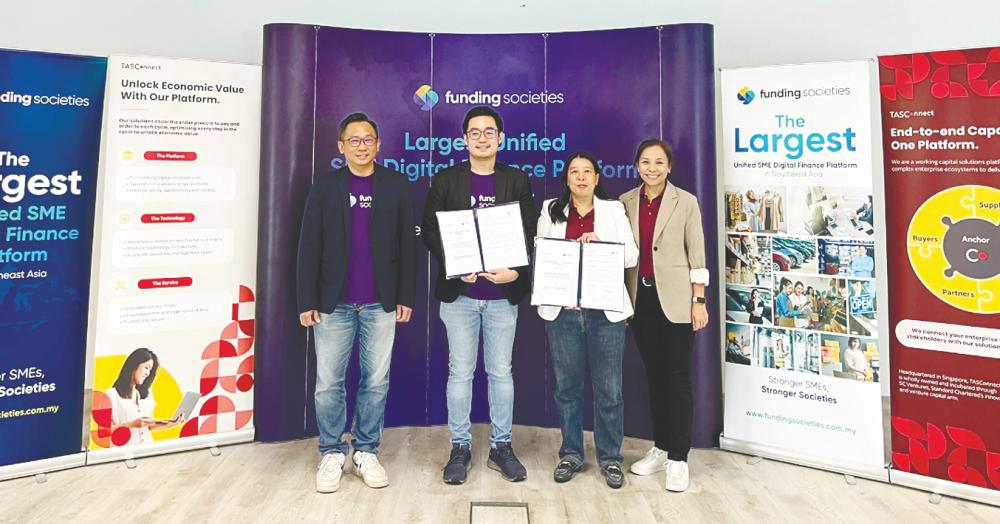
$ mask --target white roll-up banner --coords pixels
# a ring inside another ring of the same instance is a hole
[[[887,481],[883,440],[883,402],[880,384],[887,370],[884,347],[879,343],[879,284],[882,253],[874,183],[871,62],[853,62],[765,67],[722,71],[725,261],[724,399],[725,404],[723,448]]]
[[[254,334],[261,73],[259,66],[170,59],[115,56],[108,60],[108,102],[100,224],[98,277],[96,281],[93,392],[89,463],[253,439]]]

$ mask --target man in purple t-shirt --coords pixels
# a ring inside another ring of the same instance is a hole
[[[518,481],[526,479],[526,470],[514,453],[511,442],[514,391],[511,363],[519,303],[530,291],[530,268],[487,268],[484,272],[453,279],[445,278],[444,257],[436,212],[486,207],[513,202],[519,202],[526,243],[533,242],[537,215],[527,173],[496,161],[497,151],[503,140],[503,122],[496,110],[483,106],[471,109],[463,120],[463,132],[470,160],[440,171],[434,176],[423,214],[422,237],[440,266],[434,292],[440,302],[440,317],[447,330],[449,358],[449,374],[446,393],[452,449],[449,460],[443,471],[443,480],[450,484],[464,484],[471,464],[471,409],[473,376],[477,363],[480,332],[483,340],[484,363],[488,379],[491,431],[488,467],[499,471],[505,480]]]
[[[370,488],[388,486],[388,476],[377,458],[382,430],[396,324],[410,321],[415,293],[415,233],[411,193],[406,177],[374,162],[379,148],[377,125],[363,113],[354,113],[341,121],[338,148],[347,166],[315,179],[307,200],[299,243],[297,287],[301,325],[313,328],[317,360],[315,402],[321,460],[316,477],[316,490],[326,493],[338,490],[349,446],[340,440],[346,425],[345,377],[356,335],[360,334],[360,361],[362,369],[353,430],[353,470]]]

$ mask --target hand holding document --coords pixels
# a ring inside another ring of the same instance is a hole
[[[579,307],[612,311],[624,311],[624,243],[594,241],[583,243],[571,240],[548,238],[540,238],[535,241],[534,274],[531,304],[568,307]]]
[[[529,262],[526,249],[524,232],[519,204],[515,202],[486,208],[480,208],[475,210],[479,231],[483,265],[485,270],[489,270],[527,266]]]
[[[468,274],[491,270],[526,266],[529,262],[525,245],[524,233],[519,204],[515,202],[487,208],[453,211],[440,211],[436,213],[444,254],[445,271],[447,278],[458,278]]]
[[[582,253],[579,242],[573,240],[550,238],[539,238],[535,240],[534,259],[533,287],[531,305],[544,305],[568,307],[577,307],[579,303],[579,268]]]
[[[445,272],[448,278],[460,277],[467,274],[481,272],[483,268],[475,217],[473,210],[460,210],[458,211],[440,211],[436,213],[439,227],[444,255]]]
[[[592,242],[580,245],[582,249],[580,307],[594,309],[619,312],[624,311],[624,297],[623,293],[624,277],[624,244],[611,242]]]

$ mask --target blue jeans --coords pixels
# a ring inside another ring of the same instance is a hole
[[[448,420],[452,443],[471,444],[472,437],[470,417],[472,398],[473,377],[478,358],[478,350],[481,328],[483,337],[485,367],[488,378],[488,393],[491,423],[491,444],[511,441],[514,393],[511,363],[518,309],[505,299],[495,300],[478,300],[460,295],[453,303],[440,303],[440,316],[446,328],[449,347],[449,372],[447,391]]]
[[[589,361],[591,380],[594,396],[595,429],[594,433],[599,464],[622,463],[621,447],[624,434],[623,422],[624,412],[622,381],[625,329],[624,321],[611,323],[602,310],[567,310],[563,309],[555,320],[545,323],[556,383],[554,398],[559,414],[563,441],[559,453],[560,459],[567,459],[579,465],[584,461],[583,426],[583,408],[585,373],[585,360]]]
[[[378,453],[384,420],[384,411],[389,384],[390,362],[395,333],[395,312],[385,312],[380,303],[367,304],[338,304],[331,314],[320,314],[321,322],[313,327],[317,360],[315,403],[317,423],[319,430],[319,451],[324,454],[335,452],[348,453],[348,444],[340,440],[346,424],[346,373],[356,335],[360,330],[360,352],[361,374],[352,432],[355,450]]]

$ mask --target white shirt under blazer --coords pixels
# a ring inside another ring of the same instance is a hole
[[[638,263],[639,251],[634,239],[630,223],[623,204],[616,200],[604,200],[594,197],[594,234],[602,241],[624,243],[624,268],[634,267]],[[554,224],[551,221],[548,211],[550,204],[557,199],[547,199],[542,206],[542,210],[537,223],[537,237],[555,238],[564,239],[568,220]],[[605,311],[608,320],[615,323],[633,316],[633,306],[623,279],[620,284],[623,296],[624,312]],[[563,308],[558,306],[537,306],[539,316],[548,321],[555,320]],[[569,217],[569,206],[564,207],[564,214]]]

